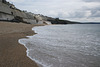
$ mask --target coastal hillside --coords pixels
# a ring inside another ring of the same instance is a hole
[[[62,20],[58,18],[54,18],[46,16],[39,14],[35,14],[30,12],[24,11],[21,10],[15,7],[16,6],[10,3],[5,0],[0,0],[0,20],[3,21],[17,22],[21,22],[29,24],[74,24],[78,22],[73,22],[65,20]]]

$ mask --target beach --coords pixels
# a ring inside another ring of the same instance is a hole
[[[35,34],[34,31],[31,30],[35,25],[20,23],[14,23],[8,22],[0,21],[0,67],[38,67],[36,63],[27,57],[26,50],[26,48],[22,45],[18,43],[18,40],[21,38],[25,38],[25,36],[27,36]]]

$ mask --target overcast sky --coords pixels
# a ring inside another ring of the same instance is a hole
[[[100,0],[6,0],[12,3],[18,8],[22,10],[28,10],[26,11],[32,12],[37,14],[41,14],[52,17],[56,18],[60,17],[58,18],[65,19],[75,21],[81,21],[83,22],[88,21],[92,22],[90,21],[95,22],[93,21],[98,22],[100,21]]]

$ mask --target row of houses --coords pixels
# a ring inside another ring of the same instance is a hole
[[[21,22],[33,24],[45,24],[43,23],[47,24],[51,24],[51,22],[47,21],[47,17],[39,14],[34,14],[30,12],[24,11],[17,9],[14,5],[10,3],[5,0],[0,0],[0,20],[11,21]]]

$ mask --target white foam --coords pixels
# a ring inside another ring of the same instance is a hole
[[[41,67],[42,64],[42,67],[50,67],[44,64],[38,60],[34,59],[36,58],[30,58],[32,57],[28,55],[30,50],[31,49],[28,49],[22,41],[21,43],[19,39],[18,42],[23,45],[27,48],[26,53],[27,51],[27,55],[29,58],[37,63],[38,63],[39,67]]]

